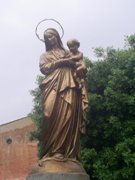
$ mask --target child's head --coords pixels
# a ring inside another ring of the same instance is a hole
[[[78,49],[80,45],[79,41],[75,39],[72,39],[67,41],[67,45],[69,49],[72,53],[74,53],[78,52]]]

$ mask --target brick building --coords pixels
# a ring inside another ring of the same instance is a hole
[[[35,127],[31,119],[27,117],[12,121],[12,122],[1,125],[0,126],[0,180],[25,180],[25,179],[29,172],[31,168],[37,161],[37,143],[36,141],[32,141],[32,143],[29,139],[29,135],[30,133]]]

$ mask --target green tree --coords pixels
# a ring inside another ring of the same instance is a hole
[[[133,43],[127,48],[129,49],[117,50],[112,48],[108,48],[105,50],[101,49],[101,53],[99,48],[98,51],[98,58],[100,53],[103,59],[95,62],[94,61],[88,74],[89,95],[90,99],[90,104],[87,116],[88,121],[87,130],[87,136],[83,142],[82,159],[84,166],[89,174],[91,175],[91,179],[108,180],[112,180],[135,179],[135,113],[135,51],[133,47]],[[131,39],[129,36],[127,40]]]
[[[42,105],[41,93],[40,84],[42,81],[44,77],[42,76],[37,76],[36,85],[37,83],[37,88],[34,88],[36,89],[30,91],[30,93],[33,97],[33,107],[32,111],[28,116],[32,119],[36,126],[36,129],[35,130],[31,132],[30,137],[31,142],[33,140],[38,140],[38,156],[40,159],[41,155],[41,147],[40,136],[41,126],[41,122],[44,116],[43,114]]]

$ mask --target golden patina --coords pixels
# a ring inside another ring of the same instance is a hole
[[[48,170],[46,170],[51,172],[53,168],[57,171],[56,169],[63,169],[62,171],[68,172],[70,168],[74,171],[75,163],[78,172],[77,166],[80,166],[78,161],[80,160],[80,141],[81,135],[85,133],[85,116],[86,110],[88,106],[87,89],[86,74],[86,69],[85,65],[83,61],[83,54],[79,50],[79,42],[76,40],[69,40],[67,44],[70,50],[66,50],[63,46],[61,39],[57,31],[52,28],[45,30],[44,37],[46,48],[46,52],[41,55],[39,64],[41,72],[46,76],[40,86],[42,91],[42,100],[43,106],[44,118],[42,122],[42,129],[40,138],[42,145],[40,166],[46,166]],[[50,164],[47,167],[46,164]],[[66,167],[64,171],[64,166]],[[55,167],[58,165],[58,168]]]

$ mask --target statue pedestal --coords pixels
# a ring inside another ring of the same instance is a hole
[[[43,160],[38,164],[40,165],[35,165],[32,169],[32,170],[26,179],[27,180],[89,180],[89,176],[86,173],[82,166],[78,161],[74,160],[70,160],[70,159],[63,161],[58,161],[55,159],[51,159],[47,158],[49,159]]]

